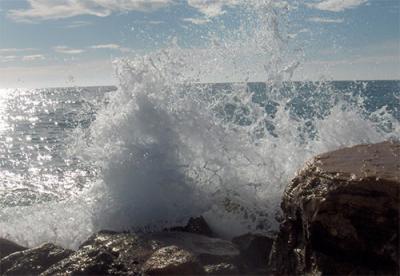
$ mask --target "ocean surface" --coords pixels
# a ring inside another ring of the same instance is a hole
[[[279,200],[285,186],[307,159],[319,153],[345,146],[400,138],[400,81],[341,81],[337,82],[283,82],[279,84],[253,83],[189,84],[162,87],[155,83],[129,87],[78,87],[35,89],[9,89],[0,91],[0,235],[31,246],[49,239],[72,248],[94,231],[104,228],[121,229],[150,229],[181,222],[193,215],[204,215],[221,235],[231,235],[248,231],[271,231],[277,226],[274,217],[279,211]]]

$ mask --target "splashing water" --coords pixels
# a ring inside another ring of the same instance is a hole
[[[107,101],[89,127],[76,129],[70,147],[70,153],[98,169],[98,178],[82,192],[68,200],[44,202],[33,206],[3,208],[0,212],[0,235],[28,244],[51,240],[73,248],[92,232],[104,228],[120,230],[125,229],[155,229],[183,222],[190,216],[204,215],[215,231],[222,235],[230,236],[249,231],[267,231],[277,229],[274,219],[283,189],[306,160],[319,153],[354,144],[375,142],[400,137],[399,119],[385,108],[372,113],[367,111],[362,96],[357,97],[350,93],[336,93],[335,87],[328,83],[305,83],[287,82],[298,64],[291,51],[285,34],[286,23],[283,14],[291,8],[287,5],[278,6],[272,1],[246,1],[242,6],[243,11],[238,17],[239,27],[232,30],[224,29],[222,36],[219,30],[210,31],[210,46],[203,49],[182,49],[175,40],[170,47],[147,55],[115,61],[116,72],[120,81],[118,90],[109,94]],[[260,69],[264,72],[262,90],[247,83]],[[225,82],[225,84],[199,84],[204,79]],[[227,84],[232,76],[240,82]]]

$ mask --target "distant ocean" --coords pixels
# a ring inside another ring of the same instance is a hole
[[[340,81],[319,83],[305,82],[286,82],[273,86],[263,83],[235,83],[186,85],[170,87],[150,86],[144,83],[130,87],[78,87],[35,89],[30,90],[16,89],[2,90],[0,94],[0,234],[29,245],[50,239],[72,247],[93,231],[103,228],[127,229],[145,227],[156,227],[181,221],[192,215],[204,214],[211,223],[220,221],[214,227],[225,235],[248,230],[266,231],[265,225],[273,225],[281,193],[288,181],[307,159],[318,153],[344,146],[400,138],[400,81]]]

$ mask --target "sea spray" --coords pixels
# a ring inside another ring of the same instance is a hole
[[[220,38],[211,33],[212,38],[206,52],[195,49],[181,49],[175,39],[169,48],[143,56],[115,62],[120,82],[119,90],[110,98],[110,104],[100,112],[89,130],[92,141],[85,151],[89,160],[96,161],[102,172],[102,183],[110,208],[104,208],[104,202],[100,203],[101,215],[94,223],[98,227],[158,229],[179,223],[193,215],[204,215],[219,234],[229,236],[236,235],[248,231],[268,231],[277,227],[274,216],[277,211],[281,194],[286,184],[305,160],[318,153],[359,143],[377,142],[393,136],[392,129],[385,131],[361,113],[362,107],[354,104],[344,95],[337,95],[334,88],[324,83],[309,86],[285,82],[299,63],[295,60],[287,61],[286,39],[280,30],[277,9],[271,2],[266,1],[243,5],[244,13],[240,18],[241,26],[234,34],[227,31]],[[263,66],[267,90],[254,92],[249,91],[246,81],[251,75],[246,58],[251,56],[249,50],[265,59]],[[222,86],[193,83],[211,72],[224,83],[224,73],[228,63],[232,74],[242,76],[237,84]],[[273,111],[266,111],[267,102],[275,106]]]

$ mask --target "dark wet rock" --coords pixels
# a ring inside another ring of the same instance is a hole
[[[187,251],[194,255],[200,261],[202,265],[225,263],[235,263],[239,260],[240,253],[236,246],[232,242],[220,239],[208,237],[190,233],[180,232],[159,232],[157,233],[146,234],[141,237],[161,247],[174,245]]]
[[[65,259],[46,270],[42,275],[131,275],[139,273],[141,266],[151,254],[151,248],[146,248],[147,245],[142,246],[141,242],[135,234],[121,233],[110,231],[102,231],[93,235],[85,242],[80,246],[79,250]]]
[[[238,269],[234,264],[226,263],[221,263],[219,264],[207,265],[203,268],[206,275],[240,275],[240,271]]]
[[[50,243],[46,243],[38,247],[22,251],[16,252],[5,257],[0,260],[1,275],[37,275],[56,263],[72,254],[73,251],[62,248]]]
[[[240,251],[240,258],[243,266],[246,271],[251,271],[265,274],[267,267],[269,256],[273,243],[273,239],[264,235],[258,234],[253,234],[249,233],[244,235],[239,236],[232,239],[232,242],[237,245],[237,246]]]
[[[15,252],[26,250],[27,248],[6,239],[0,238],[0,259],[11,254]]]
[[[303,275],[307,273],[321,275],[399,275],[399,238],[400,174],[400,143],[385,142],[371,145],[361,145],[330,152],[316,157],[301,170],[285,191],[282,204],[284,219],[280,227],[280,231],[274,244],[270,264],[276,275]]]
[[[143,266],[143,272],[148,275],[194,275],[203,273],[203,269],[195,256],[189,252],[176,246],[167,246],[159,249],[153,253]]]
[[[91,237],[81,245],[78,251],[46,270],[42,275],[119,275],[132,275],[141,274],[144,270],[148,274],[156,275],[168,273],[187,274],[204,274],[204,266],[216,264],[227,263],[233,264],[238,261],[239,253],[237,249],[231,242],[190,233],[182,232],[163,232],[143,234],[125,233],[120,233],[109,231],[101,231]]]
[[[182,227],[174,227],[167,230],[170,231],[175,231],[192,233],[206,236],[211,237],[215,236],[214,235],[208,224],[202,216],[194,218],[190,218],[186,226]]]

